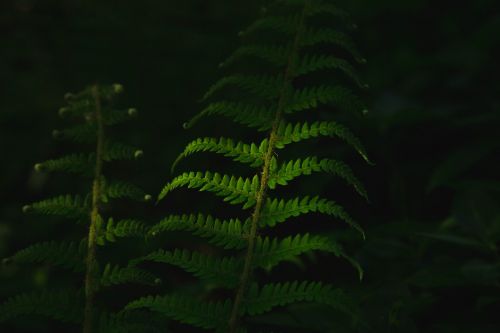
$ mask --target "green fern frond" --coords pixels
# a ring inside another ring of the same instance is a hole
[[[218,196],[224,197],[224,201],[234,204],[244,203],[243,209],[252,207],[255,203],[255,194],[259,185],[259,179],[256,174],[252,179],[233,176],[224,175],[207,171],[205,173],[201,172],[186,172],[175,178],[163,188],[159,196],[159,200],[163,199],[168,193],[177,188],[183,186],[190,188],[199,188],[200,191],[208,191],[213,192]]]
[[[150,228],[150,235],[155,236],[162,232],[186,230],[191,232],[195,235],[205,238],[208,238],[210,243],[221,247],[225,249],[240,249],[245,247],[247,242],[245,237],[246,229],[245,225],[238,219],[222,220],[213,217],[209,215],[197,214],[189,215],[171,215]]]
[[[231,288],[236,286],[239,280],[239,275],[242,265],[242,261],[232,257],[225,257],[221,258],[205,255],[198,252],[194,252],[184,249],[176,249],[172,252],[170,251],[159,250],[143,257],[133,260],[131,264],[135,265],[144,261],[151,261],[168,264],[180,267],[186,271],[203,280],[211,284],[224,287]]]
[[[126,110],[104,110],[103,113],[103,121],[105,125],[110,126],[116,125],[126,121],[134,118],[137,114],[137,110],[134,108],[130,108]]]
[[[366,86],[361,80],[352,66],[346,60],[331,56],[327,55],[310,55],[306,54],[306,55],[302,57],[294,72],[294,76],[297,77],[313,72],[326,70],[327,69],[337,69],[343,73],[361,88],[366,88]]]
[[[312,17],[318,15],[326,15],[346,21],[350,18],[350,15],[345,11],[329,3],[321,1],[312,1],[311,5],[310,5],[306,14],[307,16]],[[301,3],[303,6],[303,1],[296,1]]]
[[[236,161],[250,164],[251,167],[257,167],[262,165],[264,155],[267,149],[268,140],[266,139],[261,142],[258,146],[255,143],[247,144],[240,141],[236,142],[229,138],[212,138],[206,137],[204,138],[199,138],[189,143],[186,147],[183,153],[181,153],[172,165],[172,171],[181,160],[190,155],[199,152],[214,152],[229,157],[231,157]]]
[[[234,120],[235,122],[252,127],[256,127],[260,131],[268,130],[271,126],[273,119],[273,109],[271,108],[261,106],[238,102],[221,101],[209,104],[208,106],[186,123],[184,125],[185,128],[191,128],[200,118],[211,115],[220,115],[228,117]]]
[[[272,227],[279,223],[286,221],[289,217],[294,217],[312,212],[316,212],[332,216],[345,222],[350,226],[360,232],[364,239],[364,231],[350,216],[344,209],[344,208],[333,201],[322,198],[318,196],[311,197],[306,195],[305,197],[286,200],[282,199],[272,199],[268,198],[262,212],[260,223],[262,227]]]
[[[134,283],[148,285],[157,285],[162,282],[154,275],[147,271],[134,267],[120,267],[116,265],[112,265],[108,263],[105,267],[102,273],[100,281],[100,286],[107,286],[123,284],[130,283]]]
[[[336,122],[330,121],[317,121],[310,124],[308,122],[292,124],[291,123],[281,122],[277,130],[277,136],[276,147],[280,149],[293,142],[298,142],[306,139],[320,137],[320,136],[337,137],[343,140],[351,146],[370,164],[371,164],[364,147],[358,138],[346,127]]]
[[[61,242],[51,241],[49,242],[37,243],[19,251],[11,257],[3,260],[7,262],[23,263],[48,263],[61,266],[76,272],[82,272],[85,267],[84,262],[86,253],[85,242],[75,243],[77,242]]]
[[[256,21],[243,31],[238,34],[241,36],[251,34],[261,30],[282,33],[287,34],[291,34],[295,33],[297,25],[301,18],[299,14],[287,17],[279,16],[267,16],[260,19]]]
[[[318,107],[319,105],[330,104],[343,111],[350,112],[363,112],[365,109],[365,105],[348,89],[341,86],[319,86],[315,87],[308,87],[301,89],[295,90],[283,112],[290,114],[309,109]]]
[[[290,236],[280,240],[276,238],[271,239],[268,237],[263,238],[259,237],[256,242],[254,258],[254,266],[264,268],[269,271],[276,265],[284,261],[289,261],[294,259],[304,253],[318,250],[331,253],[338,257],[341,257],[349,261],[358,272],[360,279],[362,279],[363,271],[358,263],[344,252],[340,244],[329,238],[321,236],[311,236],[308,234],[300,235]]]
[[[129,312],[110,313],[112,314],[101,312],[99,315],[97,326],[97,333],[135,333],[139,332],[144,333],[156,333],[165,332],[166,319],[159,314],[154,314],[150,312],[140,311],[127,311]]]
[[[142,150],[132,146],[127,145],[117,142],[107,142],[104,148],[103,157],[104,161],[125,160],[135,159],[142,156],[143,154]]]
[[[172,295],[170,296],[148,296],[132,302],[127,305],[125,309],[128,310],[146,308],[187,324],[206,329],[215,329],[225,327],[231,308],[231,301],[219,302],[205,302],[185,296]]]
[[[78,125],[71,128],[60,130],[54,130],[52,133],[53,137],[57,139],[68,140],[73,141],[77,143],[92,143],[96,141],[97,129],[94,124],[84,124],[82,125]]]
[[[355,60],[359,63],[366,63],[366,59],[362,57],[351,38],[347,35],[341,32],[336,31],[328,28],[317,29],[309,28],[304,33],[304,37],[301,41],[301,46],[304,47],[313,46],[319,44],[332,44],[340,47],[344,49],[352,55]]]
[[[72,154],[56,159],[48,160],[44,162],[35,164],[35,171],[64,172],[80,174],[87,176],[91,176],[93,171],[92,167],[95,162],[95,154]]]
[[[89,211],[87,199],[86,201],[79,196],[64,195],[33,203],[30,205],[23,206],[23,211],[27,213],[34,213],[44,215],[51,215],[60,216],[73,219],[77,219],[80,221],[88,219]]]
[[[104,231],[102,236],[104,239],[100,240],[100,243],[105,244],[104,240],[111,242],[115,242],[116,238],[135,237],[146,237],[148,233],[149,228],[144,222],[136,220],[130,219],[121,220],[115,223],[113,218],[109,218],[106,224],[103,228]]]
[[[279,76],[251,75],[243,76],[245,75],[236,75],[224,77],[211,86],[203,97],[203,100],[207,100],[217,92],[228,86],[235,86],[264,99],[273,99],[279,91],[283,83],[283,78]]]
[[[250,315],[258,315],[270,311],[273,307],[282,306],[297,302],[314,302],[326,305],[343,312],[357,319],[359,314],[356,308],[342,290],[334,288],[330,285],[326,285],[320,282],[298,281],[267,284],[259,288],[258,284],[253,284],[250,288],[244,304],[246,312]]]
[[[105,185],[105,190],[102,194],[103,196],[102,198],[103,202],[108,202],[109,199],[121,199],[126,198],[138,201],[144,201],[148,199],[146,193],[142,189],[135,185],[127,182],[119,181],[115,181]]]
[[[271,170],[271,173],[268,184],[271,189],[275,188],[277,184],[282,185],[287,185],[288,182],[302,175],[309,175],[313,172],[322,172],[331,173],[338,176],[354,187],[357,192],[363,197],[368,200],[367,194],[365,189],[361,182],[355,177],[350,167],[343,162],[336,160],[326,158],[318,161],[318,157],[307,157],[303,159],[298,159],[291,161],[283,162],[281,166],[275,170]]]
[[[289,46],[261,45],[253,45],[243,46],[239,48],[227,59],[220,66],[227,66],[233,63],[242,58],[247,57],[251,57],[260,59],[266,61],[266,62],[276,66],[284,66],[288,60]]]
[[[31,314],[44,316],[56,319],[63,322],[72,323],[80,323],[82,320],[82,302],[83,296],[80,291],[52,291],[44,290],[46,291],[21,294],[13,297],[0,305],[0,322],[2,322],[23,315]]]

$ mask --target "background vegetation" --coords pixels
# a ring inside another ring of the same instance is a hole
[[[349,289],[362,307],[370,332],[499,332],[496,316],[500,308],[500,186],[498,155],[500,151],[500,83],[495,77],[500,55],[500,14],[495,0],[471,1],[460,7],[455,1],[395,0],[337,1],[353,15],[358,26],[353,36],[368,61],[362,72],[371,88],[365,99],[371,107],[367,117],[347,120],[366,145],[375,166],[369,167],[358,161],[351,164],[369,192],[371,205],[364,204],[348,189],[319,176],[302,183],[304,187],[339,193],[343,203],[365,228],[368,240],[362,242],[349,233],[336,230],[365,268],[365,280],[356,282],[355,274],[338,261],[327,257],[305,258],[305,262],[327,262],[311,273],[318,279],[328,280]],[[37,240],[54,238],[49,221],[22,214],[23,204],[59,193],[69,192],[73,184],[55,176],[33,172],[34,163],[59,155],[65,148],[51,139],[50,131],[63,124],[56,114],[67,91],[77,91],[92,82],[122,82],[126,91],[121,103],[138,107],[139,116],[126,130],[128,142],[145,148],[145,155],[135,168],[135,180],[150,193],[157,193],[169,177],[170,164],[193,135],[181,125],[199,110],[199,98],[218,75],[218,65],[238,44],[237,32],[257,17],[263,1],[234,1],[212,0],[117,2],[111,1],[5,0],[0,3],[0,149],[2,156],[0,179],[0,257],[5,257]],[[0,301],[20,291],[47,288],[64,282],[66,277],[47,267],[0,266]],[[168,212],[186,212],[197,199],[199,207],[210,209],[214,203],[201,196],[185,193],[142,212],[153,223]],[[50,332],[55,328],[36,318],[1,327],[4,332],[27,332],[37,325],[37,332]],[[185,282],[189,277],[178,270],[160,272],[169,276],[160,289],[169,290],[170,285]],[[335,317],[320,313],[312,322],[320,329],[328,332],[336,327]],[[209,161],[206,168],[215,168],[222,160],[208,155],[199,161]],[[121,306],[120,289],[104,296]],[[196,126],[196,134],[207,132],[214,123],[205,122]],[[136,247],[125,249],[138,255],[148,252],[139,241]],[[297,307],[296,312],[304,313],[312,309]],[[281,274],[290,274],[292,268],[284,267]],[[133,290],[139,297],[144,289]],[[168,237],[157,242],[169,242]]]

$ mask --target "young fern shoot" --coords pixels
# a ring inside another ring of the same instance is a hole
[[[230,138],[216,137],[199,138],[189,144],[175,162],[174,166],[190,155],[200,152],[214,152],[255,168],[254,176],[247,178],[207,170],[185,172],[171,180],[160,193],[159,201],[176,188],[183,187],[212,192],[230,204],[239,205],[249,213],[244,222],[238,219],[222,220],[203,214],[168,216],[150,229],[152,236],[161,232],[183,230],[208,239],[210,243],[226,250],[239,250],[241,255],[219,257],[185,249],[161,250],[136,260],[135,264],[145,261],[154,261],[179,266],[202,280],[234,292],[233,299],[201,301],[185,295],[149,296],[130,303],[126,310],[148,308],[184,323],[218,332],[237,333],[253,331],[258,325],[253,324],[251,318],[270,311],[277,307],[304,301],[312,301],[329,306],[356,319],[356,307],[342,290],[321,282],[292,280],[279,283],[259,284],[253,273],[262,269],[270,270],[281,262],[294,259],[309,251],[325,251],[344,258],[356,268],[361,279],[362,271],[358,263],[343,251],[341,244],[329,237],[308,234],[292,234],[284,238],[264,236],[265,231],[298,216],[314,212],[325,214],[344,222],[364,236],[363,230],[338,203],[315,195],[307,195],[288,198],[274,198],[270,193],[278,187],[284,186],[301,176],[319,172],[331,173],[352,186],[362,197],[367,198],[366,190],[347,164],[336,159],[307,156],[293,160],[281,160],[276,152],[296,142],[319,137],[332,137],[340,139],[355,149],[363,159],[369,162],[365,149],[358,138],[346,127],[332,120],[310,121],[319,110],[333,110],[333,115],[344,111],[364,113],[364,105],[338,76],[346,77],[356,86],[364,87],[350,62],[364,63],[350,38],[341,31],[323,26],[322,22],[346,22],[349,16],[325,0],[281,0],[273,3],[267,10],[266,14],[241,33],[250,43],[239,48],[222,64],[222,68],[232,68],[243,63],[247,65],[245,71],[223,77],[210,88],[203,98],[209,105],[184,126],[188,129],[197,121],[208,115],[225,116],[240,124],[268,133],[260,142],[247,143]],[[325,71],[336,75],[331,82],[320,75],[318,85],[313,76]],[[302,111],[307,111],[307,120],[300,122],[288,121],[300,115]],[[333,55],[324,49],[333,46]],[[256,60],[260,66],[251,66]]]
[[[108,86],[94,85],[76,94],[66,94],[67,105],[59,110],[59,114],[64,118],[80,121],[77,125],[66,129],[53,131],[53,136],[57,139],[68,140],[92,149],[90,153],[75,153],[36,164],[34,169],[39,172],[64,172],[81,175],[91,187],[91,191],[83,196],[63,195],[24,206],[23,210],[27,213],[55,216],[65,219],[76,220],[77,223],[87,225],[88,233],[79,240],[71,241],[48,241],[32,245],[5,259],[4,263],[26,264],[47,263],[68,268],[73,271],[84,274],[83,290],[71,290],[45,291],[41,293],[29,293],[15,296],[0,305],[0,322],[24,314],[38,314],[82,326],[83,333],[102,332],[131,332],[141,326],[130,316],[108,313],[95,303],[95,295],[101,288],[117,284],[136,283],[155,285],[160,281],[150,273],[134,267],[107,264],[101,267],[97,254],[98,246],[104,246],[109,242],[115,242],[118,238],[146,236],[148,228],[144,222],[132,219],[124,219],[114,223],[112,216],[105,218],[104,206],[114,199],[129,199],[139,201],[150,201],[151,197],[138,187],[128,182],[107,180],[104,169],[106,162],[136,159],[143,155],[142,150],[110,139],[104,128],[118,124],[135,116],[137,112],[134,108],[126,110],[115,110],[110,102],[124,90],[120,84]],[[150,324],[144,323],[143,328]]]

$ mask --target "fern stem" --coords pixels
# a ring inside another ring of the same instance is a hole
[[[99,217],[99,208],[101,200],[102,184],[103,146],[104,148],[104,127],[101,108],[101,101],[97,84],[92,87],[92,94],[95,101],[95,119],[97,126],[97,134],[96,157],[95,172],[92,191],[92,206],[90,216],[90,224],[88,236],[85,284],[85,307],[84,314],[83,333],[91,333],[93,329],[94,317],[93,319],[94,309],[93,311],[95,293],[98,287],[98,282],[96,278],[97,272],[96,250],[97,246],[97,229]]]
[[[234,300],[229,323],[229,333],[236,333],[238,329],[241,308],[246,291],[248,287],[250,277],[252,273],[252,264],[255,244],[261,212],[266,197],[270,173],[271,162],[275,151],[275,145],[278,138],[277,132],[287,100],[289,88],[291,84],[293,74],[293,70],[298,52],[300,37],[301,37],[309,0],[305,0],[302,12],[301,17],[294,40],[293,46],[290,52],[284,74],[283,84],[278,99],[278,106],[268,140],[268,148],[264,157],[264,163],[261,174],[261,179],[259,189],[256,195],[256,202],[251,221],[251,227],[248,239],[248,245],[245,257],[244,265],[239,284]]]

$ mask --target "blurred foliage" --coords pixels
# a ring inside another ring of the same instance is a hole
[[[350,124],[362,138],[376,167],[359,167],[355,170],[368,189],[371,203],[368,209],[350,192],[335,183],[334,189],[320,175],[303,184],[303,190],[318,189],[340,193],[342,202],[365,227],[367,239],[364,243],[348,232],[335,230],[335,236],[344,238],[365,268],[365,279],[359,284],[334,260],[326,257],[304,258],[306,262],[326,262],[313,271],[316,277],[350,288],[365,310],[366,332],[499,332],[495,316],[500,309],[500,183],[498,158],[500,150],[500,83],[497,79],[500,54],[500,10],[496,0],[470,1],[461,5],[452,1],[340,0],[339,4],[352,13],[359,27],[353,36],[368,61],[363,74],[371,87],[367,103],[372,106],[367,118],[351,120]],[[49,239],[52,231],[22,215],[21,208],[24,204],[58,192],[68,192],[68,182],[32,172],[33,163],[58,155],[62,148],[51,140],[50,132],[61,124],[56,112],[65,92],[78,90],[92,82],[121,82],[125,87],[127,97],[122,104],[137,106],[140,115],[127,133],[129,142],[145,148],[138,181],[148,192],[157,193],[169,176],[170,164],[192,136],[181,125],[199,110],[199,98],[217,75],[217,66],[238,44],[237,33],[258,15],[262,1],[205,1],[201,0],[128,2],[77,0],[5,0],[0,3],[0,150],[3,154],[0,176],[0,256],[4,257],[36,240]],[[9,267],[0,267],[0,301],[19,291],[41,289],[58,283],[59,275],[46,267]],[[325,332],[346,331],[336,315],[308,306],[296,306],[275,317],[260,320],[289,322],[292,327],[303,327]],[[192,203],[180,195],[150,210],[148,218],[154,221],[169,212],[186,212]],[[31,318],[19,326],[1,327],[6,332],[52,331],[51,327],[39,318]],[[165,290],[189,278],[181,272],[169,270]],[[284,266],[279,272],[300,275],[295,266]],[[199,208],[211,209],[213,201],[199,201]],[[197,134],[213,125],[209,123],[197,125]],[[109,294],[109,298],[120,298],[120,290]],[[220,161],[214,158],[208,161],[213,167]]]

